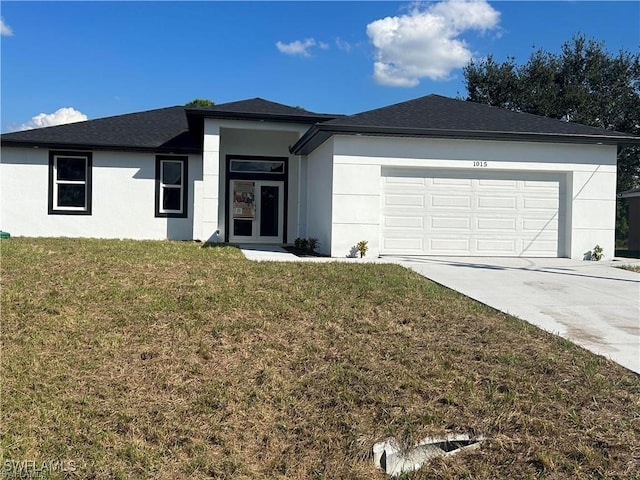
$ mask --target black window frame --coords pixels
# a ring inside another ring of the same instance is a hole
[[[48,214],[53,215],[92,215],[92,152],[80,151],[72,151],[50,150],[49,155],[48,197]],[[57,158],[84,158],[86,171],[84,181],[85,189],[85,203],[84,207],[59,207],[56,196],[58,184],[66,182],[60,181],[56,178],[57,166]]]
[[[156,155],[155,191],[155,217],[164,218],[187,218],[189,210],[188,199],[188,156]],[[161,174],[162,176],[162,162],[172,162],[181,163],[182,167],[181,189],[182,191],[182,211],[161,211],[163,188]]]

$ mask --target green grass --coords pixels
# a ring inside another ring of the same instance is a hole
[[[623,265],[619,267],[617,267],[626,270],[632,271],[638,273],[640,273],[640,266],[636,265]]]
[[[2,461],[75,461],[77,478],[209,478],[320,479],[385,478],[371,466],[370,450],[374,442],[393,436],[412,443],[428,435],[471,432],[488,438],[479,451],[436,461],[406,478],[640,478],[640,377],[605,359],[430,282],[400,266],[367,264],[257,263],[247,261],[232,247],[203,248],[196,243],[14,238],[2,243],[2,328],[0,441]]]

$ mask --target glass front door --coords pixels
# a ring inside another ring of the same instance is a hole
[[[230,185],[228,214],[229,218],[229,241],[233,243],[283,243],[284,182],[280,181],[248,180],[231,180]]]

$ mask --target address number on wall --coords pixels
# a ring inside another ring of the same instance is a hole
[[[474,167],[486,167],[488,166],[488,162],[486,161],[474,161],[473,164]]]

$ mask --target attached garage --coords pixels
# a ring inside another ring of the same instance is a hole
[[[367,241],[367,256],[390,255],[429,255],[479,257],[557,257],[586,258],[597,245],[609,257],[614,254],[616,170],[616,157],[619,144],[640,144],[640,137],[433,95],[424,97],[316,124],[291,147],[291,152],[302,157],[308,172],[308,193],[306,207],[306,234],[320,239],[321,251],[335,257],[355,255],[357,243]]]
[[[514,256],[543,257],[555,257],[564,255],[562,230],[565,224],[564,208],[566,187],[563,175],[538,172],[497,172],[469,170],[457,171],[429,169],[383,169],[381,196],[381,254],[406,255]]]

